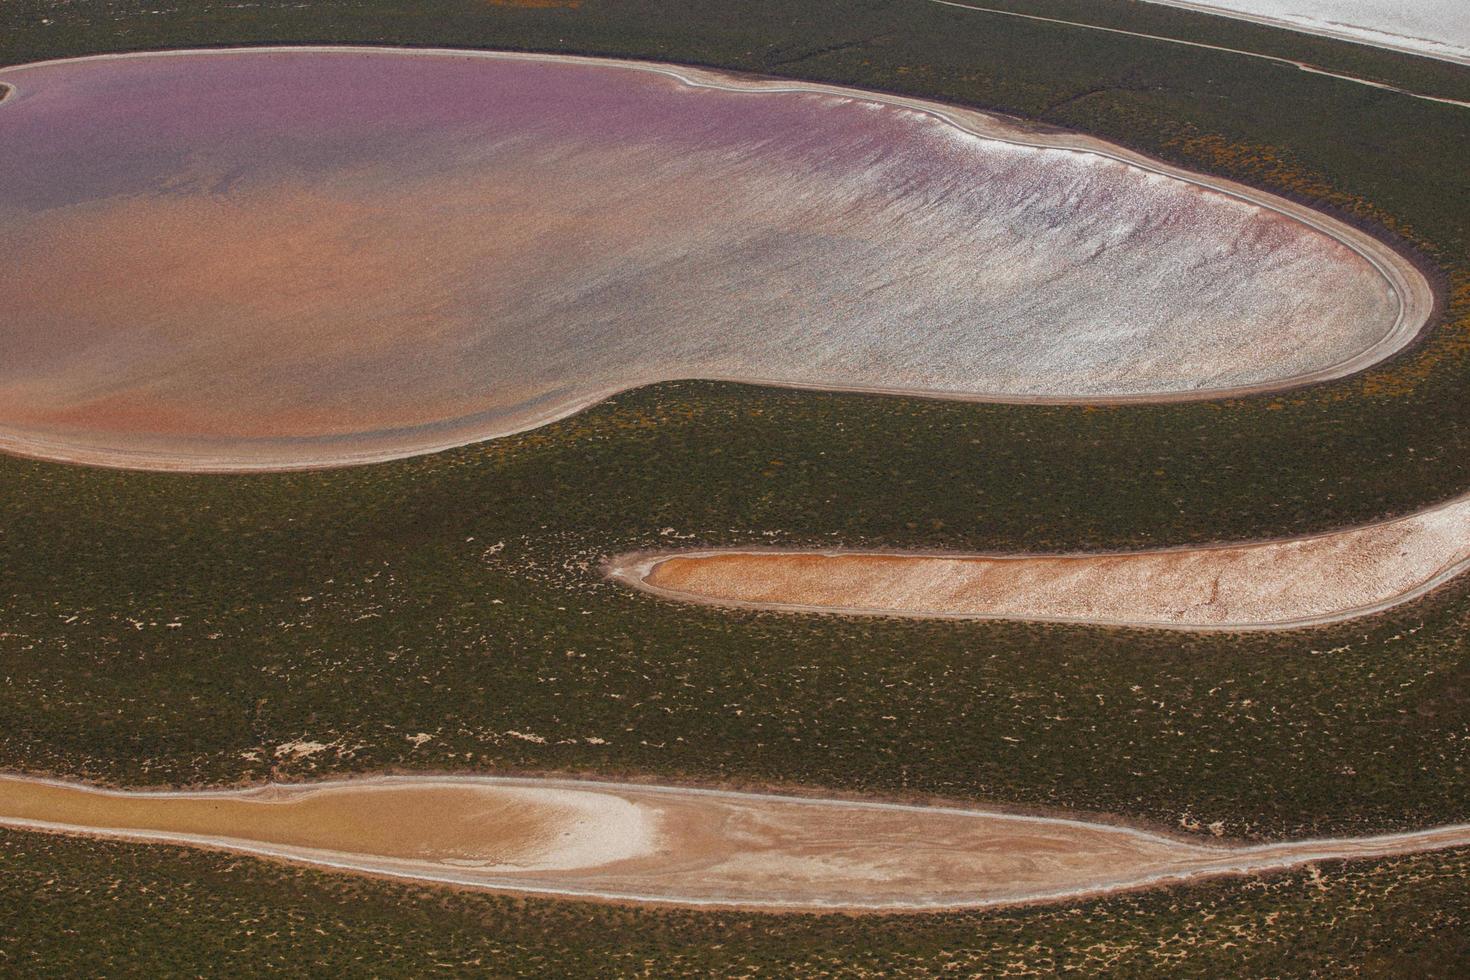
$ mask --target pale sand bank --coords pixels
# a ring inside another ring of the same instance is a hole
[[[633,555],[613,560],[607,570],[617,580],[668,598],[764,609],[963,618],[988,618],[1205,629],[1278,629],[1327,623],[1370,614],[1422,595],[1470,565],[1470,496],[1397,520],[1315,536],[1240,545],[1109,554],[982,556],[856,552],[715,551]]]
[[[1244,847],[1222,846],[1107,824],[971,810],[591,782],[477,777],[396,777],[206,793],[127,793],[0,775],[0,825],[221,848],[333,868],[486,889],[628,901],[796,910],[906,910],[979,907],[1074,898],[1216,875],[1269,871],[1320,859],[1384,856],[1470,844],[1470,826],[1445,827],[1417,833]]]

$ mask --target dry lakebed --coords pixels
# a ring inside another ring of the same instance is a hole
[[[389,777],[231,791],[130,793],[0,775],[0,825],[224,849],[338,869],[476,888],[613,900],[783,910],[908,911],[1055,901],[1213,876],[1273,871],[1313,861],[1389,856],[1470,844],[1470,825],[1449,826],[1413,833],[1229,847],[1103,823],[975,810],[594,782],[476,777]]]
[[[1215,630],[1285,629],[1324,624],[1369,615],[1420,596],[1470,567],[1470,496],[1381,523],[1311,536],[1241,544],[1104,554],[1044,555],[906,554],[844,551],[720,550],[624,555],[607,563],[606,571],[614,580],[671,599],[759,609],[955,618],[1008,619]]]

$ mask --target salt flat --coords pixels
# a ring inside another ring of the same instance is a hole
[[[1188,0],[1147,0],[1158,3],[1259,22],[1290,29],[1344,39],[1470,65],[1470,12],[1462,0],[1210,0],[1201,3]]]
[[[633,385],[690,377],[996,400],[1086,401],[1183,398],[1272,388],[1350,373],[1393,353],[1418,334],[1434,303],[1424,278],[1398,253],[1342,223],[1256,191],[1179,172],[1097,141],[963,110],[850,90],[589,59],[356,49],[252,50],[80,59],[0,70],[13,92],[0,106],[0,218],[9,272],[0,282],[0,448],[49,458],[134,467],[221,470],[343,464],[426,452],[541,425]]]

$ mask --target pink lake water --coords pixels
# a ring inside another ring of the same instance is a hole
[[[0,228],[8,270],[0,285],[0,446],[17,452],[112,465],[208,469],[325,465],[404,455],[506,434],[559,417],[632,385],[677,378],[712,378],[987,399],[1169,398],[1333,376],[1391,354],[1414,336],[1427,313],[1423,277],[1365,235],[1261,196],[1177,174],[1081,137],[1028,131],[1012,121],[856,92],[625,63],[462,53],[308,49],[127,56],[0,69],[11,94],[0,106]]]

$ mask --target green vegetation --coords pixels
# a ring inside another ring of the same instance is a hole
[[[1214,635],[1049,626],[744,614],[668,603],[601,581],[600,558],[634,548],[759,540],[1046,548],[1137,541],[1148,524],[1202,533],[1207,510],[1085,484],[1116,453],[1065,437],[1068,413],[683,383],[636,391],[544,430],[418,460],[324,473],[220,478],[128,473],[3,460],[1,562],[12,582],[0,674],[0,766],[134,782],[221,781],[383,767],[650,774],[712,782],[775,783],[1115,811],[1175,824],[1187,815],[1251,836],[1395,828],[1464,818],[1470,783],[1464,619],[1470,581],[1365,623],[1287,634]],[[275,758],[276,747],[301,740],[330,746],[307,759]],[[1042,487],[1049,462],[1060,468],[1048,493],[1008,494],[1005,485]],[[1034,440],[1036,454],[1004,439],[1008,421]]]
[[[1041,976],[1069,970],[1113,976],[1278,976],[1289,975],[1457,977],[1470,953],[1470,851],[1445,852],[1383,862],[1326,865],[1248,882],[1217,882],[1076,905],[977,913],[894,916],[779,916],[593,905],[424,889],[170,847],[129,845],[0,831],[0,970],[19,976],[303,975],[362,976],[486,975],[497,976]]]
[[[1364,831],[1470,819],[1470,580],[1371,620],[1307,631],[1233,636],[1008,624],[908,622],[732,613],[667,604],[602,583],[597,562],[632,547],[761,542],[1030,550],[1177,544],[1321,530],[1416,509],[1470,488],[1470,178],[1470,113],[1233,56],[914,3],[585,0],[579,8],[515,9],[469,0],[196,3],[157,14],[134,2],[11,0],[0,9],[0,64],[95,51],[233,43],[329,41],[548,49],[667,59],[882,88],[1040,117],[1313,202],[1412,245],[1446,288],[1448,317],[1422,344],[1363,376],[1282,396],[1153,408],[1015,407],[782,391],[692,381],[640,390],[538,432],[415,460],[335,472],[228,477],[120,473],[0,458],[0,767],[136,783],[229,781],[385,768],[587,772],[1104,810],[1170,824],[1219,821],[1239,836]],[[1464,961],[1465,856],[1435,856],[1336,871],[1321,894],[1301,875],[1053,910],[909,920],[790,919],[620,910],[413,891],[205,855],[5,834],[0,949],[85,973],[143,954],[184,973],[232,950],[353,969],[352,954],[377,956],[379,972],[417,972],[446,954],[509,971],[817,969],[831,963],[937,970],[942,949],[986,959],[1147,972],[1256,956],[1248,972],[1431,969]],[[1010,0],[1009,6],[1287,54],[1438,94],[1470,98],[1470,73],[1447,66],[1140,5]],[[329,745],[306,757],[276,751],[298,740]]]

